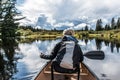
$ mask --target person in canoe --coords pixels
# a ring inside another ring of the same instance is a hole
[[[42,53],[41,53],[40,57],[44,59],[47,59],[52,60],[52,67],[56,72],[65,73],[74,73],[78,71],[79,69],[79,65],[81,61],[82,63],[83,59],[83,53],[79,45],[78,46],[78,41],[74,36],[74,30],[70,29],[65,29],[63,32],[63,36],[61,41],[55,45],[55,46],[52,51],[50,55],[46,55]]]

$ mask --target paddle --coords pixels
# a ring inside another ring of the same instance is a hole
[[[90,51],[86,53],[85,52],[84,56],[90,59],[103,60],[105,57],[105,55],[103,51]]]

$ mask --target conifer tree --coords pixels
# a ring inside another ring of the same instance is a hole
[[[85,31],[88,31],[88,26],[86,24],[85,29]]]
[[[111,29],[115,29],[116,24],[114,18],[112,18],[111,23]]]
[[[96,29],[94,30],[98,31],[101,31],[102,29],[102,20],[100,19],[98,19],[96,25]]]
[[[117,30],[119,28],[120,30],[120,18],[118,18],[117,23]]]
[[[1,0],[0,3],[0,24],[1,30],[2,38],[9,37],[15,37],[17,28],[18,28],[19,23],[16,23],[16,21],[20,20],[20,18],[18,19],[14,18],[19,14],[15,6],[16,2],[16,0]]]
[[[105,30],[110,30],[110,25],[108,24],[105,25]]]

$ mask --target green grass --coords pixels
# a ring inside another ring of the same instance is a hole
[[[100,39],[109,41],[114,40],[120,41],[120,29],[116,30],[112,30],[106,31],[91,31],[93,32],[87,31],[75,31],[75,35],[73,35],[77,38],[82,39],[83,37],[92,38],[99,38]],[[28,30],[19,29],[18,32],[20,32],[21,36],[24,36],[24,38],[35,39],[55,39],[59,37],[62,37],[62,31],[46,31],[32,32],[31,30],[27,29]]]
[[[89,34],[90,39],[92,36],[92,38],[97,37],[101,37],[101,34]]]

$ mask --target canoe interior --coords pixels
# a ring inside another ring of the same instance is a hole
[[[80,63],[80,80],[97,80],[97,79],[86,67],[83,63]],[[51,80],[51,72],[50,70],[51,66],[50,68],[51,63],[49,62],[42,70],[36,77],[34,80]],[[54,80],[77,80],[77,73],[72,74],[68,74],[60,73],[54,71]]]

